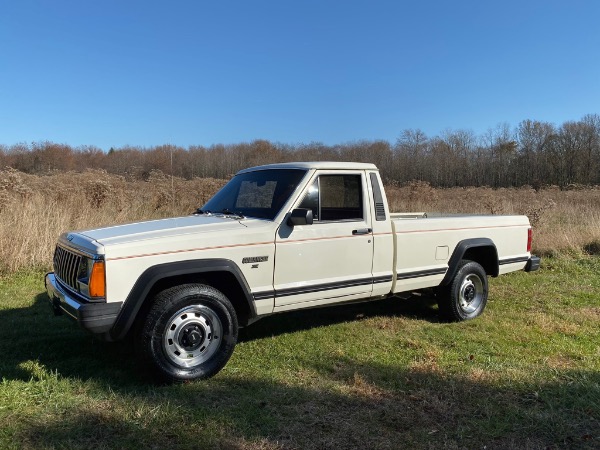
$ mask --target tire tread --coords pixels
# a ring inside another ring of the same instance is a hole
[[[474,261],[465,259],[460,261],[455,275],[451,282],[446,286],[441,287],[438,296],[438,307],[440,316],[447,321],[455,322],[473,319],[481,314],[485,308],[487,301],[488,292],[487,275],[485,271],[481,265]],[[458,304],[458,292],[465,276],[474,272],[482,278],[484,290],[482,303],[480,307],[471,314],[465,314]]]
[[[162,381],[171,382],[183,382],[198,379],[205,379],[213,376],[223,368],[229,359],[237,342],[238,328],[237,318],[235,310],[231,303],[223,293],[209,285],[196,283],[175,286],[160,292],[155,296],[146,316],[136,336],[136,350],[142,363],[153,370],[154,374]],[[173,365],[162,352],[162,335],[157,334],[162,322],[178,309],[192,304],[207,304],[214,309],[218,307],[221,320],[225,317],[223,343],[215,356],[209,360],[194,368],[183,368]]]

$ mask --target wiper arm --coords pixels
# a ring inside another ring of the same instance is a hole
[[[199,215],[203,214],[210,215],[213,213],[209,210],[203,210],[200,208],[199,208],[194,212],[191,214],[195,215]]]

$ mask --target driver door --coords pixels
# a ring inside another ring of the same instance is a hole
[[[373,240],[366,188],[366,179],[363,171],[348,172],[321,172],[313,179],[304,195],[295,207],[312,209],[314,224],[291,227],[283,223],[277,235],[274,279],[275,297],[275,310],[283,310],[303,304],[310,306],[345,301],[369,296],[372,290],[372,274]]]

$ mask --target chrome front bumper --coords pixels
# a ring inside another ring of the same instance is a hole
[[[103,302],[87,302],[83,299],[78,298],[67,290],[57,281],[55,274],[51,272],[46,274],[45,279],[45,285],[51,306],[56,316],[65,314],[78,322],[81,327],[93,333],[100,334],[108,332],[114,323],[121,308],[123,302],[113,302],[109,303]]]

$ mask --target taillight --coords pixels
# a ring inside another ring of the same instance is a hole
[[[528,230],[527,247],[527,252],[531,252],[532,244],[532,228],[529,228]]]
[[[105,265],[104,261],[94,261],[90,277],[89,284],[89,293],[90,297],[106,297],[105,269]]]

